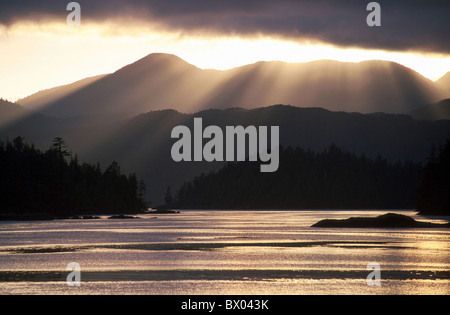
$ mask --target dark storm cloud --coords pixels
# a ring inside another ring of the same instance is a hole
[[[156,22],[168,29],[181,30],[188,32],[207,32],[215,34],[233,34],[246,35],[263,34],[279,36],[291,39],[316,39],[337,45],[394,50],[411,50],[450,53],[450,2],[446,0],[390,0],[378,1],[382,9],[382,26],[370,28],[366,24],[368,0],[224,0],[220,1],[210,0],[78,0],[82,8],[82,17],[86,20],[111,20],[123,17],[133,17],[138,23]],[[65,10],[68,0],[1,0],[0,24],[8,25],[18,20],[47,18],[59,18],[64,19],[67,14]]]

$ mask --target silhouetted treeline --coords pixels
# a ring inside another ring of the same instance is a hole
[[[143,182],[139,182],[134,174],[127,176],[123,175],[119,166],[115,161],[103,172],[99,165],[92,165],[79,162],[77,157],[72,157],[61,138],[56,138],[51,148],[45,152],[38,150],[32,145],[26,144],[23,138],[19,137],[13,141],[5,143],[0,142],[0,214],[18,215],[31,214],[46,214],[57,217],[64,217],[68,215],[96,213],[94,214],[110,213],[139,212],[145,208],[144,198],[145,186]]]
[[[415,192],[420,183],[422,172],[422,165],[409,162],[399,162],[393,165],[380,157],[374,160],[346,152],[332,144],[325,152],[317,153],[297,148],[280,149],[280,167],[277,173],[260,173],[259,162],[230,163],[217,173],[204,174],[183,185],[176,194],[173,206],[178,208],[199,209],[354,209],[384,208],[393,209],[407,209],[415,207]]]
[[[450,215],[450,138],[444,147],[440,147],[439,151],[433,148],[431,155],[425,168],[424,177],[422,182],[418,191],[418,197],[417,208],[421,214],[442,215]]]

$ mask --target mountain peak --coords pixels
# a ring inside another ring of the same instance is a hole
[[[146,68],[165,67],[172,68],[176,67],[185,68],[196,69],[201,70],[196,67],[190,64],[176,55],[163,53],[153,53],[148,55],[141,59],[140,59],[133,63],[118,70],[117,72],[130,69],[133,70],[140,67]]]
[[[137,61],[153,60],[151,61],[179,61],[185,63],[187,62],[176,55],[165,53],[152,53],[150,54],[149,54],[145,57]]]

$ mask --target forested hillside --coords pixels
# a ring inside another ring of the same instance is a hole
[[[294,149],[289,147],[280,151],[280,170],[275,173],[260,173],[259,163],[230,163],[220,171],[197,177],[191,182],[185,183],[176,194],[173,206],[180,208],[203,209],[363,209],[415,209],[416,190],[419,186],[422,174],[422,165],[409,162],[390,163],[381,157],[371,159],[346,152],[332,144],[328,149],[321,153],[306,151],[298,147]]]
[[[23,138],[17,137],[14,141],[5,143],[0,142],[0,214],[17,216],[26,215],[45,217],[65,217],[69,215],[88,214],[130,213],[143,211],[146,206],[143,199],[145,194],[145,186],[143,182],[139,182],[134,174],[127,176],[123,175],[119,166],[115,161],[103,172],[99,165],[92,165],[80,162],[70,154],[61,138],[56,138],[51,148],[43,153],[32,145],[25,143]]]

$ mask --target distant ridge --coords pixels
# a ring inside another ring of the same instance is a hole
[[[192,113],[211,108],[220,109],[239,107],[250,109],[277,104],[290,104],[297,107],[319,107],[334,111],[369,113],[379,112],[392,113],[408,113],[426,104],[434,103],[442,99],[441,93],[434,83],[412,70],[396,63],[384,61],[366,61],[358,63],[346,63],[326,60],[303,63],[261,62],[224,71],[200,69],[173,55],[163,54],[151,54],[111,74],[80,81],[75,84],[42,92],[17,102],[29,109],[41,108],[40,113],[58,117],[66,117],[82,115],[116,113],[124,113],[135,115],[157,110],[172,109],[185,113]]]
[[[431,121],[440,120],[450,120],[450,99],[446,99],[438,103],[430,105],[425,106],[421,108],[410,113],[413,118],[423,120],[433,120]]]
[[[3,99],[0,99],[0,127],[3,125],[13,122],[18,119],[24,117],[27,113],[28,111],[16,104]]]

